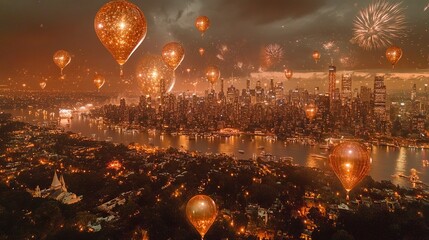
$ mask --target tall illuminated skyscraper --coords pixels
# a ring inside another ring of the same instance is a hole
[[[330,107],[332,113],[333,104],[333,100],[337,97],[335,96],[336,80],[336,67],[332,65],[328,67],[330,68],[329,69],[328,80],[329,78],[328,92],[330,100]]]
[[[353,98],[352,85],[352,77],[351,73],[344,73],[343,75],[342,73],[341,90],[341,99],[342,105],[347,105],[351,104],[352,96]]]
[[[417,89],[416,84],[413,84],[412,90],[411,93],[411,101],[415,101],[417,96]]]
[[[384,117],[386,112],[386,87],[384,84],[384,76],[375,76],[374,85],[374,114],[378,117]]]

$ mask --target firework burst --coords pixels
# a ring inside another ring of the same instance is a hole
[[[264,66],[268,68],[277,65],[283,59],[284,51],[282,47],[278,44],[269,44],[263,49],[262,54],[262,61]]]
[[[406,36],[407,25],[405,20],[404,9],[402,6],[402,2],[396,3],[392,3],[381,0],[377,0],[364,9],[362,9],[354,21],[354,35],[350,42],[355,43],[366,50],[371,50],[384,48],[392,44],[393,40],[399,38]]]

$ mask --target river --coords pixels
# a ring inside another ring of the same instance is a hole
[[[90,119],[76,115],[70,120],[63,119],[60,124],[65,130],[80,133],[85,136],[98,140],[108,140],[117,143],[129,144],[130,143],[149,144],[163,148],[173,147],[176,148],[183,148],[187,150],[203,152],[222,153],[235,156],[241,159],[247,159],[252,158],[255,154],[258,155],[263,151],[278,157],[293,157],[293,162],[300,165],[325,169],[329,166],[326,159],[328,152],[322,149],[317,145],[313,146],[296,143],[290,143],[286,144],[282,141],[278,141],[259,136],[204,137],[197,137],[191,140],[188,136],[178,135],[162,134],[158,131],[149,133],[145,131],[139,132],[128,132],[109,127]],[[373,146],[371,152],[372,161],[370,175],[374,179],[378,181],[383,180],[389,180],[396,184],[406,187],[411,187],[410,183],[407,178],[398,177],[399,174],[406,175],[410,175],[410,169],[416,169],[421,181],[426,184],[429,184],[429,167],[423,165],[422,160],[429,159],[429,149],[423,149],[399,148],[391,147]],[[6,111],[10,112],[16,119],[35,124],[43,122],[43,115],[34,111],[22,110]]]

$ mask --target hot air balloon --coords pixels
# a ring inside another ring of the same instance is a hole
[[[216,219],[217,215],[217,208],[215,202],[209,196],[203,195],[196,195],[189,200],[186,206],[186,216],[190,222],[200,234],[203,240],[205,235],[206,234]]]
[[[364,146],[359,143],[355,142],[345,142],[336,146],[329,157],[329,161],[332,168],[335,173],[341,182],[343,186],[347,192],[347,200],[349,197],[349,191],[355,187],[369,172],[370,168],[370,156],[367,150]]]
[[[315,50],[315,52],[314,50],[312,56],[316,63],[318,62],[321,57],[321,53],[320,55],[319,51]]]
[[[219,80],[220,76],[220,70],[215,66],[211,66],[206,69],[206,76],[207,80],[211,83],[213,89],[213,85]]]
[[[392,68],[394,68],[395,64],[401,59],[402,55],[402,49],[396,46],[390,46],[386,51],[386,57],[388,61],[392,64]]]
[[[40,83],[39,81],[39,86],[40,86],[43,91],[46,86],[47,84],[45,81],[41,81]]]
[[[312,103],[311,103],[307,105],[306,104],[305,111],[306,117],[311,121],[313,120],[316,115],[317,111],[318,110],[316,105]]]
[[[71,57],[69,53],[67,51],[63,50],[58,50],[60,51],[55,52],[53,56],[53,60],[56,65],[61,69],[61,75],[63,75],[63,70],[71,61]]]
[[[175,71],[179,65],[180,65],[184,58],[185,54],[184,47],[183,49],[182,45],[176,42],[170,42],[165,45],[162,50],[162,58],[165,64],[170,67],[173,71]]]
[[[291,79],[293,75],[293,71],[289,69],[285,69],[284,72],[285,76],[289,81]]]
[[[95,86],[97,87],[97,90],[100,90],[103,85],[104,85],[105,81],[104,75],[103,77],[101,74],[96,74],[93,81]]]
[[[200,33],[201,31],[201,36],[203,36],[205,32],[210,26],[210,21],[208,17],[206,16],[200,16],[196,18],[195,22],[195,26]]]
[[[203,56],[205,52],[205,49],[203,48],[199,48],[199,51],[198,49],[200,56]]]
[[[134,51],[135,51],[145,38],[147,31],[147,25],[145,17],[142,11],[135,5],[125,0],[114,0],[107,3],[100,8],[95,17],[94,24],[96,34],[101,42],[113,56],[120,66],[121,70],[121,77],[123,74],[122,67],[127,61]]]

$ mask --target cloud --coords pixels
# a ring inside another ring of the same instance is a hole
[[[236,15],[237,19],[245,20],[262,25],[272,23],[279,20],[288,19],[292,18],[293,19],[305,16],[315,12],[322,7],[329,1],[325,0],[251,0],[253,1],[245,0],[222,0],[220,3],[219,8],[224,9],[229,9]]]

